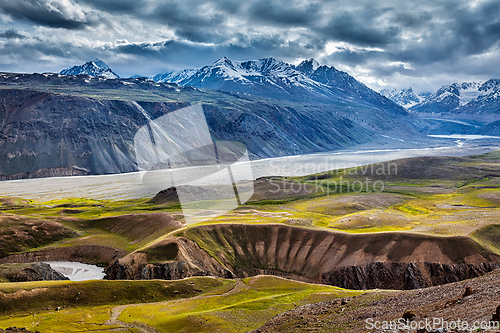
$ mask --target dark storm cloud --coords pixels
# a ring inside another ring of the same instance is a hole
[[[292,61],[314,57],[324,63],[378,79],[388,80],[395,75],[414,77],[425,75],[479,75],[500,76],[500,70],[493,64],[500,62],[500,1],[492,0],[406,0],[246,0],[165,0],[0,0],[0,56],[0,64],[35,61],[34,53],[40,58],[44,55],[53,60],[55,67],[61,59],[78,63],[87,56],[121,59],[123,71],[133,64],[140,75],[141,68],[153,71],[164,68],[201,67],[225,55],[239,60],[271,57]]]
[[[249,6],[248,12],[249,18],[254,22],[263,22],[273,25],[275,25],[309,26],[311,23],[316,21],[320,13],[322,8],[319,3],[313,3],[301,2],[297,4],[292,1],[281,1],[259,0]]]
[[[154,19],[158,22],[173,28],[179,36],[193,42],[210,43],[223,43],[228,37],[230,33],[226,25],[227,16],[223,13],[214,9],[209,3],[202,3],[191,1],[182,2],[174,1],[167,1],[156,7],[152,13],[148,15],[150,19]]]
[[[357,51],[359,52],[348,50],[341,50],[343,51],[336,52],[329,56],[329,59],[336,63],[344,63],[353,66],[366,63],[371,60],[377,59],[384,59],[385,55],[381,52],[377,51]]]
[[[73,3],[69,1],[30,0],[2,0],[0,3],[0,10],[14,19],[28,21],[38,25],[54,28],[75,29],[82,29],[90,25],[95,25],[97,21],[84,13]]]
[[[411,12],[405,12],[396,14],[393,22],[403,28],[408,28],[413,29],[425,27],[432,19],[433,17],[432,13],[428,12],[417,13]]]
[[[55,44],[46,43],[40,40],[32,39],[22,43],[18,43],[11,41],[0,47],[0,53],[3,55],[9,55],[29,60],[34,61],[43,57],[56,57],[63,58],[73,55],[71,54],[79,50],[79,48],[67,42],[55,45]]]
[[[410,1],[405,6],[393,7],[388,6],[383,10],[376,11],[358,8],[350,11],[343,19],[340,15],[333,16],[327,28],[318,32],[323,38],[335,42],[345,42],[353,47],[340,47],[327,58],[331,63],[344,64],[352,68],[362,68],[376,78],[389,78],[395,74],[413,77],[419,76],[448,75],[452,81],[454,76],[460,74],[487,77],[500,77],[498,66],[483,66],[480,59],[472,68],[470,64],[471,56],[483,57],[488,56],[488,63],[491,64],[491,56],[500,61],[498,50],[500,43],[500,1],[478,1],[473,4],[467,1],[444,1],[437,4],[424,1],[417,6]],[[371,13],[373,17],[367,18],[366,13]]]
[[[0,38],[13,39],[23,39],[27,37],[19,33],[15,30],[14,29],[10,29],[2,33],[0,33]]]
[[[274,57],[287,57],[292,53],[296,55],[298,50],[292,50],[301,46],[296,45],[291,45],[279,36],[272,36],[268,38],[259,38],[252,40],[245,46],[236,44],[216,45],[205,45],[183,41],[166,41],[154,43],[148,43],[126,44],[110,48],[109,51],[119,54],[126,54],[158,59],[174,63],[184,62],[184,64],[192,64],[192,66],[200,66],[207,65],[207,59],[214,60],[221,57],[221,54],[229,57],[242,58],[246,57],[251,58]],[[304,55],[311,55],[309,52]]]
[[[133,13],[138,11],[144,9],[148,2],[144,0],[83,0],[80,2],[90,5],[95,8],[101,10],[113,13]]]
[[[379,27],[373,23],[373,19],[364,20],[364,19],[349,13],[343,13],[330,21],[330,22],[325,28],[321,30],[325,37],[337,41],[341,41],[363,46],[379,46],[396,42],[401,30],[398,26],[394,25],[387,27]]]
[[[494,3],[489,3],[484,6],[480,7],[477,11],[471,12],[462,9],[457,11],[456,14],[454,24],[452,27],[457,33],[457,37],[460,38],[464,46],[463,51],[467,54],[476,54],[487,50],[492,46],[499,42],[500,32],[500,5],[499,1]]]

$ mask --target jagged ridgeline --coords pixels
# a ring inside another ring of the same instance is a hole
[[[137,170],[134,147],[134,134],[149,121],[181,108],[198,103],[202,106],[213,140],[238,141],[246,145],[251,158],[263,158],[334,150],[373,140],[379,134],[405,136],[415,136],[414,125],[417,121],[402,108],[382,97],[343,72],[334,72],[336,76],[349,79],[336,82],[337,87],[328,91],[333,96],[340,83],[345,84],[343,95],[328,100],[323,94],[322,100],[305,103],[288,100],[282,95],[275,99],[239,93],[183,87],[173,83],[159,83],[146,78],[110,79],[102,76],[47,74],[0,74],[0,117],[2,126],[0,132],[0,179],[12,179],[57,176],[119,173]],[[295,91],[289,96],[295,96],[301,91]],[[321,85],[321,89],[326,89],[327,83]]]

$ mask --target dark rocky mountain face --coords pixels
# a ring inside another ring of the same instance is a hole
[[[214,139],[239,141],[245,144],[252,158],[273,157],[327,151],[369,141],[379,133],[412,136],[414,117],[399,109],[376,108],[356,103],[340,103],[336,105],[306,104],[280,101],[234,93],[202,90],[144,79],[114,79],[94,78],[88,75],[66,76],[55,74],[0,74],[0,174],[3,179],[56,176],[83,174],[103,174],[136,171],[134,144],[134,136],[139,128],[149,121],[190,104],[201,103],[209,128]]]
[[[133,147],[130,143],[139,125],[145,123],[134,110],[130,103],[118,101],[97,101],[92,99],[41,92],[3,88],[0,92],[0,116],[2,120],[0,139],[0,171],[4,176],[22,172],[33,172],[46,168],[69,167],[75,166],[95,174],[134,171]]]

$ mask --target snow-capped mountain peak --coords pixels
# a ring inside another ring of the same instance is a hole
[[[277,99],[311,103],[353,102],[360,103],[372,103],[393,109],[404,115],[404,109],[397,107],[393,103],[382,97],[346,73],[338,70],[333,67],[322,66],[313,59],[306,60],[295,66],[271,57],[254,60],[242,61],[232,60],[226,57],[222,57],[210,65],[205,66],[197,70],[162,74],[152,77],[157,81],[177,83],[182,86],[190,86],[198,88],[213,89],[256,95]]]
[[[454,83],[450,85],[446,85],[442,87],[436,92],[429,96],[429,97],[424,103],[428,104],[435,103],[440,103],[454,101],[450,106],[457,107],[464,105],[468,103],[473,100],[477,99],[480,95],[484,95],[490,89],[484,88],[482,92],[480,89],[483,84],[482,82],[465,82],[461,83]]]
[[[482,85],[482,82],[465,82],[461,84],[456,83],[452,85],[456,90],[456,92],[459,98],[459,103],[460,105],[464,105],[471,101],[475,99],[482,94],[479,89]]]
[[[395,89],[384,89],[380,91],[380,94],[386,97],[396,103],[408,109],[409,108],[421,102],[425,99],[424,95],[418,95],[414,93],[413,88],[409,87],[411,88],[399,90],[394,88]]]
[[[223,72],[218,73],[224,73],[227,77],[241,78],[245,76],[279,75],[281,73],[287,73],[294,68],[293,67],[285,63],[272,58],[263,58],[258,60],[240,61],[231,60],[226,57],[223,57],[215,62],[210,66],[206,66],[202,68],[211,71],[215,68],[219,69]]]
[[[120,77],[111,70],[107,64],[97,58],[93,61],[89,61],[82,65],[78,66],[74,66],[70,68],[65,69],[60,72],[60,74],[65,75],[82,75],[99,76],[103,76],[109,79],[115,79]]]
[[[233,70],[236,70],[236,64],[230,59],[226,57],[223,57],[214,62],[211,66],[214,67],[225,67],[229,68]]]
[[[272,74],[277,75],[275,74],[281,73],[288,72],[293,69],[290,65],[281,61],[279,61],[271,57],[272,58],[267,58],[259,59],[259,71],[264,74]]]
[[[495,89],[500,86],[500,79],[490,79],[484,83],[480,86],[478,90],[481,92],[487,92],[492,90]]]
[[[97,58],[96,59],[95,61],[92,61],[93,64],[99,68],[104,69],[102,70],[106,70],[110,69],[108,65],[103,61]]]
[[[315,59],[311,58],[312,59],[302,61],[299,65],[295,67],[298,70],[303,72],[307,74],[309,74],[315,71],[321,66]]]

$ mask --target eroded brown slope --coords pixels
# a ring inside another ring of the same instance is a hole
[[[441,237],[404,233],[350,234],[278,225],[217,224],[191,228],[184,231],[184,237],[169,241],[179,244],[182,239],[184,249],[181,258],[179,254],[163,259],[172,262],[189,262],[189,258],[195,257],[202,261],[207,253],[217,260],[213,262],[213,268],[207,267],[198,270],[197,274],[211,274],[220,276],[222,264],[236,276],[245,277],[260,274],[270,274],[284,276],[306,281],[329,284],[356,289],[379,288],[412,289],[462,280],[482,275],[497,267],[500,257],[490,252],[469,238],[463,237]],[[115,269],[121,265],[127,266],[123,258],[114,265]],[[156,260],[161,262],[161,251],[154,251]],[[110,269],[110,278],[119,278]],[[132,270],[138,272],[146,265],[141,266]],[[145,250],[151,253],[155,247]],[[134,273],[129,276],[140,276],[141,274]]]

